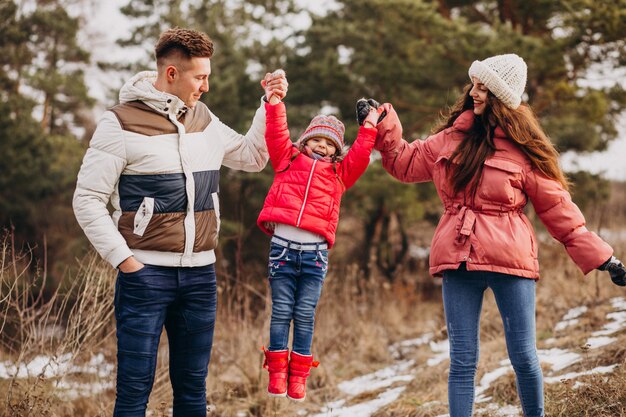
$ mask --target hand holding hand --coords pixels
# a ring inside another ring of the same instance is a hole
[[[378,118],[373,120],[376,122],[374,124],[373,122],[371,127],[375,127],[386,116],[386,112],[380,105],[377,101],[371,98],[369,99],[362,98],[357,101],[356,106],[356,110],[357,120],[359,125],[363,125],[370,114],[372,109],[377,109]]]
[[[265,91],[266,99],[269,103],[273,105],[285,98],[288,88],[288,83],[286,77],[285,70],[279,69],[271,73],[267,73],[261,83],[261,84]]]
[[[381,119],[380,120],[381,113],[385,110],[381,107],[378,108],[370,107],[369,112],[364,120],[362,125],[367,128],[376,128],[376,126]]]
[[[618,259],[613,256],[610,259],[598,268],[600,270],[609,272],[611,279],[616,285],[622,286],[626,286],[626,268],[622,262]]]

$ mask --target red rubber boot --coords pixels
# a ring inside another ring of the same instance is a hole
[[[310,368],[319,366],[319,362],[313,360],[313,355],[301,355],[295,352],[291,352],[291,356],[289,364],[289,381],[287,395],[289,399],[299,402],[304,401],[306,394],[306,382],[307,378],[310,374]]]
[[[263,349],[266,358],[262,366],[269,371],[268,395],[274,397],[285,397],[287,393],[288,357],[289,353],[288,350],[275,351],[271,351]]]

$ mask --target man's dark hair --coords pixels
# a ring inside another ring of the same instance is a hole
[[[160,67],[164,59],[177,55],[186,59],[190,59],[196,57],[211,58],[214,51],[213,41],[205,34],[194,30],[178,28],[173,28],[167,30],[162,33],[155,47],[155,52],[157,63]]]

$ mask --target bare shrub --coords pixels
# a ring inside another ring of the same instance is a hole
[[[32,266],[32,258],[29,253],[17,254],[11,243],[11,235],[4,235],[0,256],[0,352],[8,359],[5,364],[12,374],[5,392],[4,409],[9,416],[58,415],[54,411],[58,402],[55,389],[79,357],[85,358],[110,341],[114,331],[112,324],[113,279],[111,272],[94,253],[82,260],[79,274],[57,285],[48,285],[46,271]],[[35,370],[27,366],[33,359],[37,359],[37,366]]]

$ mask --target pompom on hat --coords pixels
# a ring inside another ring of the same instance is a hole
[[[527,80],[527,66],[524,60],[516,54],[504,54],[490,57],[482,61],[474,61],[468,71],[470,78],[475,77],[481,82],[500,100],[508,107],[512,109],[517,109],[521,103]]]
[[[298,141],[302,145],[308,140],[314,137],[322,137],[331,140],[335,145],[339,153],[344,145],[344,138],[345,128],[343,123],[334,116],[318,115],[311,120],[309,125]]]

